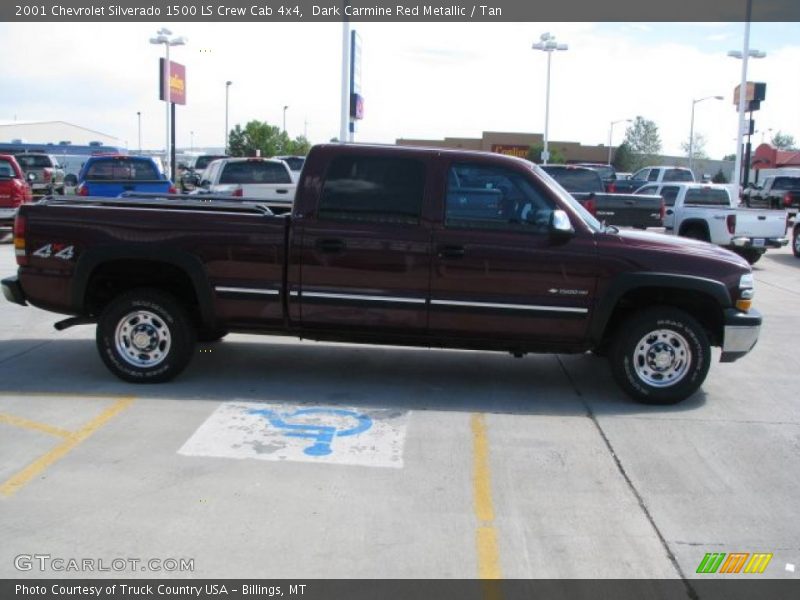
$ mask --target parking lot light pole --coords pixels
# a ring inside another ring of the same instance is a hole
[[[162,28],[157,31],[157,36],[150,38],[150,43],[156,45],[163,44],[165,47],[165,61],[162,77],[164,88],[164,92],[166,107],[166,150],[164,163],[165,167],[165,171],[171,179],[173,177],[171,161],[171,89],[170,48],[172,46],[186,45],[187,40],[183,37],[178,37],[170,38],[172,31],[166,28]]]
[[[545,33],[540,36],[541,41],[533,44],[531,49],[543,51],[547,53],[546,103],[545,112],[544,142],[541,156],[543,164],[547,165],[549,158],[549,112],[550,90],[551,56],[554,51],[564,51],[568,50],[568,44],[558,44],[553,36],[549,33]]]
[[[283,108],[283,133],[286,134],[286,112],[289,107],[290,106],[286,105]]]
[[[225,85],[225,121],[224,152],[227,156],[229,153],[228,143],[229,137],[229,128],[228,124],[229,112],[229,89],[232,84],[232,81],[228,80]]]
[[[613,131],[614,125],[624,122],[630,123],[633,120],[629,119],[623,119],[610,122],[609,136],[608,147],[608,165],[610,166],[612,162],[612,149]]]
[[[138,131],[138,152],[141,156],[142,152],[142,148],[141,127],[141,111],[137,111]]]
[[[688,155],[688,165],[690,172],[693,168],[694,133],[695,109],[696,104],[709,99],[723,100],[723,96],[716,95],[718,96],[709,96],[698,99],[693,99],[692,102],[691,118],[690,123],[690,130]]]

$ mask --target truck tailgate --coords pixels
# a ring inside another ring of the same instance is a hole
[[[576,198],[600,220],[612,225],[643,228],[650,227],[662,227],[662,217],[661,210],[663,199],[658,195],[639,195],[600,193],[585,196],[574,194]]]
[[[164,193],[169,193],[170,182],[165,180],[146,180],[142,181],[136,180],[85,180],[83,183],[88,192],[88,196],[116,197],[125,192]]]
[[[784,237],[786,230],[786,214],[784,211],[749,209],[738,209],[736,212],[736,225],[735,232],[736,236],[744,236],[754,238],[760,238],[771,239]]]

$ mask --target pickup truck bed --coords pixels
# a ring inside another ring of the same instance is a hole
[[[762,317],[751,308],[753,284],[749,266],[738,256],[710,245],[656,234],[605,228],[535,165],[502,155],[429,149],[334,144],[314,147],[306,160],[293,206],[217,200],[129,198],[45,202],[21,206],[14,233],[19,275],[2,281],[7,299],[71,316],[56,328],[85,323],[97,324],[97,348],[104,363],[117,376],[130,382],[159,382],[174,378],[189,363],[196,339],[215,339],[230,331],[287,335],[322,340],[506,351],[518,356],[530,352],[583,352],[589,350],[608,357],[613,375],[625,392],[644,403],[677,403],[699,388],[710,365],[710,345],[721,346],[725,363],[743,357],[757,341]]]

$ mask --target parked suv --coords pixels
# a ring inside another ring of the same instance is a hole
[[[54,156],[43,153],[23,153],[16,155],[16,159],[25,174],[27,180],[30,184],[34,195],[43,195],[56,193],[64,195],[64,187],[65,172]]]

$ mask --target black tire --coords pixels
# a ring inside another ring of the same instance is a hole
[[[180,373],[188,364],[193,354],[196,337],[195,330],[182,306],[173,296],[158,290],[141,288],[120,295],[105,308],[98,321],[96,336],[97,347],[103,361],[110,371],[123,380],[136,383],[158,383],[168,381]],[[140,342],[149,344],[136,354],[134,337],[137,333],[143,336]],[[130,351],[122,353],[126,347]]]
[[[751,265],[755,264],[760,260],[764,253],[755,249],[751,248],[743,248],[736,251],[742,257]]]
[[[687,227],[680,236],[701,241],[709,241],[706,232],[702,228],[698,227]]]
[[[210,329],[200,327],[197,332],[197,342],[212,343],[222,340],[230,332],[220,329]]]
[[[795,226],[793,229],[792,250],[795,257],[800,258],[800,226]]]
[[[617,383],[627,394],[640,403],[655,405],[666,405],[678,403],[692,394],[701,386],[707,375],[711,360],[710,344],[706,332],[698,322],[684,311],[666,306],[643,310],[633,315],[620,326],[612,344],[609,360],[612,373]],[[670,365],[656,365],[659,360],[670,361]]]

